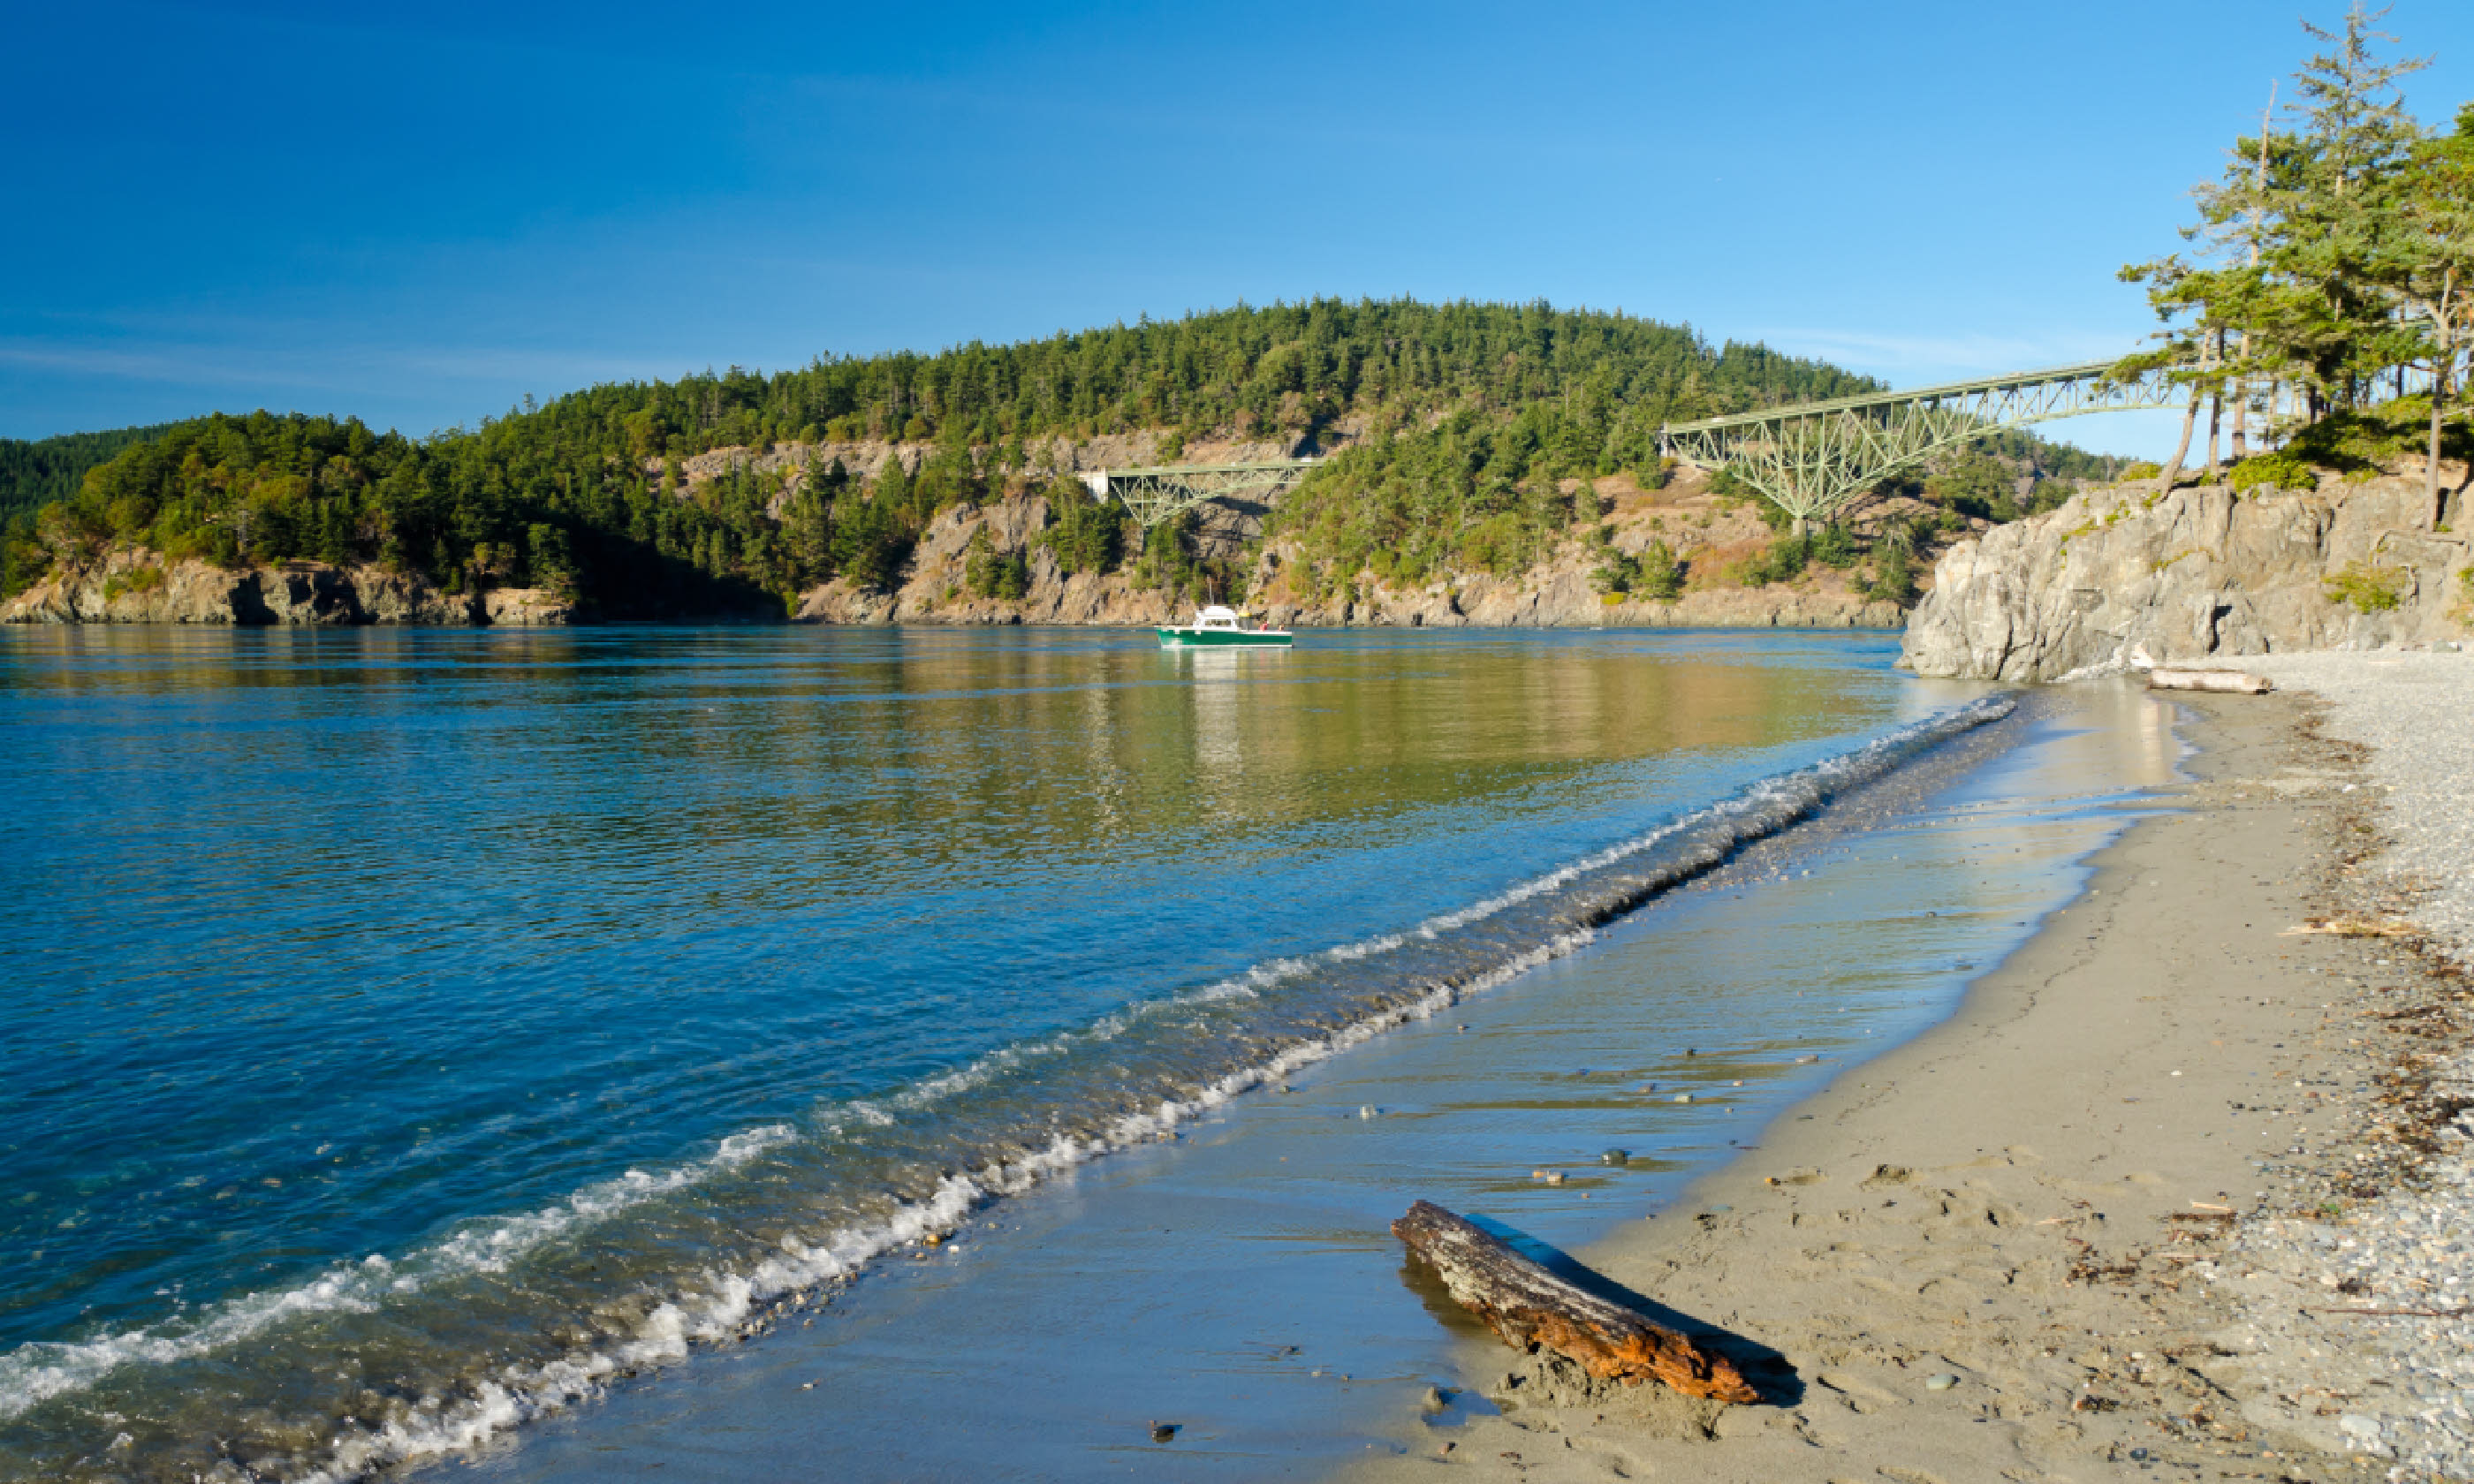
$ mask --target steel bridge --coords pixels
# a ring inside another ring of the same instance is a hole
[[[1086,471],[1079,476],[1098,500],[1116,498],[1145,530],[1214,499],[1270,499],[1292,488],[1322,461],[1309,458],[1210,465],[1166,466]]]
[[[2092,413],[2184,406],[2191,394],[2164,369],[2122,379],[2112,374],[2116,362],[2100,361],[1890,393],[1872,394],[1661,426],[1661,453],[1708,469],[1725,468],[1788,513],[1801,532],[1809,522],[1831,520],[1882,478],[1940,451],[1997,431]]]

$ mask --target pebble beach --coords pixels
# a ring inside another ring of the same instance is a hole
[[[2251,1224],[2209,1278],[2237,1315],[2234,1332],[2259,1356],[2259,1378],[2290,1424],[2335,1449],[2388,1462],[2390,1479],[2474,1479],[2474,1348],[2463,1326],[2474,1322],[2474,1059],[2462,1048],[2468,983],[2462,970],[2474,953],[2474,657],[2444,653],[2304,655],[2261,660],[2248,668],[2327,703],[2323,733],[2363,748],[2369,817],[2354,827],[2374,830],[2383,847],[2361,862],[2347,897],[2361,914],[2350,925],[2382,934],[2352,939],[2321,1048],[2327,1089],[2302,1088],[2322,1128],[2298,1137],[2272,1166],[2293,1182],[2299,1212]]]

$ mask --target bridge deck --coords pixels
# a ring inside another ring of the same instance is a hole
[[[1798,404],[1667,425],[1667,432],[1695,432],[1756,424],[1779,419],[1936,400],[2061,382],[2096,379],[2109,372],[2116,363],[2108,360],[2029,371],[1938,385]]]
[[[1159,476],[1181,477],[1199,475],[1287,470],[1310,467],[1320,462],[1316,457],[1203,465],[1196,464],[1152,467],[1111,467],[1096,471],[1109,478]]]

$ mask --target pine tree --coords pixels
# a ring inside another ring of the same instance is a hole
[[[2236,141],[2221,180],[2197,189],[2198,220],[2182,232],[2193,250],[2122,269],[2123,279],[2147,283],[2151,306],[2165,325],[2154,347],[2118,363],[2122,376],[2163,370],[2191,390],[2178,448],[2163,474],[2168,489],[2187,455],[2201,404],[2233,395],[2241,409],[2262,385],[2292,384],[2302,392],[2309,416],[2362,406],[2382,371],[2426,358],[2431,347],[2401,306],[2399,284],[2415,276],[2403,266],[2431,256],[2409,246],[2432,235],[2408,231],[2402,200],[2426,148],[2421,129],[2405,110],[2397,81],[2426,66],[2424,60],[2386,60],[2378,48],[2396,39],[2375,29],[2380,16],[2356,1],[2338,32],[2303,24],[2321,47],[2295,75],[2297,97],[2286,109],[2289,128]],[[2237,456],[2247,428],[2236,421]],[[2211,466],[2217,427],[2211,417]]]
[[[2391,222],[2368,266],[2368,278],[2392,300],[2403,322],[2419,339],[2407,357],[2431,376],[2425,478],[2425,507],[2435,529],[2445,518],[2438,480],[2444,422],[2462,410],[2465,396],[2460,365],[2474,347],[2474,103],[2460,109],[2453,133],[2416,142],[2408,162],[2389,180],[2382,208]]]

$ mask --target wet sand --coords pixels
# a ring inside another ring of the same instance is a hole
[[[2246,1399],[2227,1305],[2184,1273],[2221,1245],[2236,1217],[2305,1196],[2263,1166],[2283,1161],[2293,1126],[2258,1111],[2288,1100],[2347,1037],[2330,976],[2355,966],[2362,944],[2289,934],[2334,859],[2328,830],[2347,758],[2296,733],[2306,704],[2282,696],[2194,699],[2186,807],[2140,824],[2098,855],[2088,892],[1971,991],[1948,1023],[1843,1075],[1768,1129],[1759,1149],[1696,1185],[1686,1200],[1575,1254],[1608,1279],[1691,1320],[1754,1366],[1766,1404],[1735,1408],[1598,1384],[1487,1339],[1465,1342],[1457,1358],[1467,1386],[1504,1410],[1442,1428],[1404,1408],[1395,1424],[1403,1452],[1352,1469],[1351,1479],[1586,1479],[2018,1481],[2143,1477],[2362,1478],[2367,1462],[2321,1451]]]

